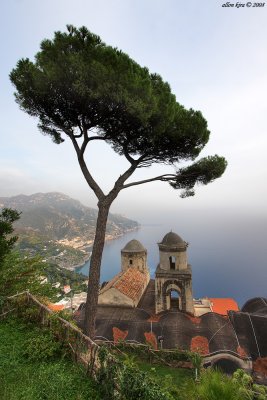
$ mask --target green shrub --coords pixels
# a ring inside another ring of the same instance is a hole
[[[101,366],[97,374],[97,380],[100,385],[102,398],[104,400],[159,400],[174,400],[174,398],[167,389],[161,387],[150,377],[148,373],[139,370],[137,367],[133,366],[132,362],[126,364],[110,356],[106,348],[102,347],[98,353]]]
[[[166,375],[165,375],[162,381],[162,386],[160,387],[164,388],[165,391],[169,393],[177,400],[180,393],[180,389],[174,384],[173,376],[169,374],[168,374]],[[155,372],[156,374],[156,370],[155,368]]]
[[[208,370],[202,374],[200,384],[195,386],[195,392],[197,400],[245,400],[249,399],[248,395],[245,389],[240,391],[240,386],[235,383],[232,379],[220,372],[215,370]]]
[[[26,322],[31,324],[32,323],[36,323],[40,322],[40,310],[34,305],[27,305],[27,307],[22,310],[18,310],[18,315]]]
[[[242,369],[238,369],[238,370],[234,372],[232,381],[236,384],[240,386],[240,390],[239,388],[240,393],[246,394],[246,399],[253,400],[267,400],[267,389],[266,387],[261,385],[253,384],[253,380],[252,377],[243,370]]]
[[[40,331],[38,335],[31,338],[25,341],[23,352],[22,351],[23,356],[30,360],[37,360],[41,361],[55,358],[61,355],[62,349],[61,343],[56,341],[55,340],[52,333],[49,331]]]
[[[125,367],[121,372],[120,386],[120,390],[122,397],[128,400],[174,400],[174,397],[170,393],[169,388],[167,389],[159,386],[154,380],[149,377],[147,373],[141,371],[136,368],[130,367]]]
[[[252,387],[253,392],[259,394],[267,396],[267,387],[265,386],[260,385],[256,384],[253,384]]]

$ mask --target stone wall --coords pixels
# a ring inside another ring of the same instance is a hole
[[[134,307],[135,305],[133,300],[129,297],[125,295],[120,292],[115,288],[112,287],[107,290],[99,295],[98,302],[99,305],[108,305],[113,306],[111,305],[118,306],[125,306]]]
[[[145,251],[143,252],[138,252],[132,253],[126,252],[128,253],[121,252],[121,269],[123,272],[129,268],[135,268],[142,272],[144,272],[147,268],[147,255]]]

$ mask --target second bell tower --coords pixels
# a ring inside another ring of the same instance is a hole
[[[156,270],[155,289],[156,313],[170,309],[172,305],[172,293],[174,292],[178,295],[177,304],[177,308],[181,311],[189,312],[189,313],[194,314],[193,298],[192,293],[192,274],[191,267],[187,261],[187,249],[188,245],[180,236],[173,232],[170,232],[165,235],[161,243],[158,244],[159,250],[160,262]]]

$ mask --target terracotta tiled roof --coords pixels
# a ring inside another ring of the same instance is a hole
[[[123,272],[122,272],[117,275],[110,281],[103,288],[100,293],[104,293],[107,290],[113,287],[117,289],[120,292],[133,300],[139,300],[147,283],[147,275],[134,268],[130,268]]]
[[[123,273],[124,272],[120,272],[120,273],[116,275],[109,281],[107,283],[100,291],[100,293],[104,293],[104,292],[112,287],[114,287],[114,285],[119,278],[120,278]]]
[[[146,275],[135,268],[129,268],[123,273],[114,285],[114,287],[122,293],[129,297],[133,300],[139,300],[142,294],[144,288],[147,282],[147,277]]]
[[[227,311],[231,310],[235,311],[239,311],[239,309],[238,305],[234,299],[230,298],[209,298],[210,302],[211,311],[222,315],[227,315]]]
[[[58,304],[49,303],[48,306],[49,309],[53,311],[60,311],[64,309],[64,305]]]

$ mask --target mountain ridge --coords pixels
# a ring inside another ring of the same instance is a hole
[[[39,192],[31,195],[26,195],[22,194],[10,197],[0,197],[0,209],[5,207],[9,208],[13,208],[21,212],[21,218],[14,224],[15,232],[19,237],[17,248],[21,251],[31,255],[40,255],[44,261],[49,261],[70,269],[77,265],[82,264],[88,259],[95,234],[95,230],[98,210],[84,205],[78,200],[72,198],[62,193],[54,192],[43,193]],[[116,239],[125,233],[139,228],[139,223],[117,214],[110,213],[108,219],[106,233],[106,240]]]
[[[85,206],[79,201],[59,192],[53,192],[43,193],[39,192],[31,195],[26,195],[22,194],[10,197],[0,197],[0,208],[5,207],[14,208],[22,212],[21,219],[14,225],[17,231],[28,229],[39,231],[54,240],[67,239],[71,239],[77,236],[86,237],[91,240],[95,230],[97,215],[97,210],[93,208]],[[107,226],[107,235],[113,235],[118,236],[129,230],[138,228],[139,224],[135,221],[129,219],[118,214],[114,214],[110,213]]]

